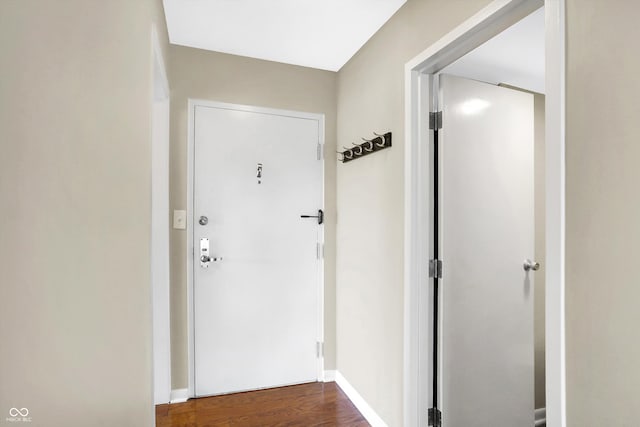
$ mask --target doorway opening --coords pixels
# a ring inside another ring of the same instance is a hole
[[[561,1],[537,1],[495,1],[406,65],[406,112],[407,116],[406,177],[405,363],[406,425],[467,425],[469,420],[486,420],[484,409],[507,420],[531,420],[512,425],[544,425],[544,411],[533,412],[546,406],[546,425],[564,426],[564,313],[563,309],[564,199],[563,177],[564,5]],[[543,25],[537,40],[537,48],[546,65],[538,65],[541,76],[532,78],[534,52],[519,39],[517,29],[533,25]],[[482,399],[480,389],[491,395],[491,382],[460,373],[494,370],[503,378],[491,377],[502,392],[512,385],[513,401],[503,399],[492,408],[492,395]],[[481,116],[503,103],[504,107],[493,119],[487,117],[465,132],[470,116]],[[498,137],[517,139],[519,134],[529,141],[513,152],[511,160],[505,155],[512,147]],[[505,121],[483,142],[480,132],[488,120]],[[518,45],[525,54],[517,65],[503,43]],[[519,121],[503,97],[522,104],[524,123]],[[535,261],[546,270],[546,314],[544,308],[544,289],[532,280],[542,283]],[[537,365],[534,371],[534,322],[536,326]],[[513,228],[501,244],[499,236],[510,224]],[[489,146],[469,146],[469,139]],[[488,248],[501,248],[504,253],[489,253]],[[509,280],[520,288],[500,286]],[[491,45],[498,46],[496,56],[491,58]],[[510,372],[502,374],[494,361]],[[466,174],[471,181],[455,181]],[[519,247],[507,248],[517,239]],[[501,222],[492,227],[486,220]],[[523,90],[547,95],[524,94]],[[499,357],[488,357],[493,349]],[[455,417],[441,410],[455,411]],[[519,211],[514,199],[520,197]],[[530,309],[530,320],[523,315]],[[514,133],[504,134],[512,126]],[[512,261],[511,252],[519,252]],[[534,317],[534,293],[537,300]]]

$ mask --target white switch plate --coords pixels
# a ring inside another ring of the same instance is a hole
[[[173,221],[173,228],[176,229],[186,229],[186,211],[184,210],[174,210]]]

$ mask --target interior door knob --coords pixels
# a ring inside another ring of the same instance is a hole
[[[523,267],[525,271],[531,271],[529,270],[538,271],[540,267],[540,264],[537,262],[528,259],[524,261]]]

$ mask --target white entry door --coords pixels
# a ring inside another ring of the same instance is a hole
[[[534,256],[534,115],[532,94],[443,74],[440,78],[440,97],[442,109],[442,128],[439,132],[441,180],[441,210],[440,239],[443,264],[442,293],[442,351],[441,355],[442,425],[448,427],[529,427],[534,425],[534,401],[533,272],[523,269],[524,260]]]
[[[323,207],[322,116],[223,104],[194,106],[194,167],[193,242],[194,246],[193,281],[195,395],[204,396],[315,381],[318,377],[319,361],[318,343],[321,339],[321,251],[322,227],[316,218],[301,218],[301,215],[315,215]]]

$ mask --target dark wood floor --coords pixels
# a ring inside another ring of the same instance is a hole
[[[190,400],[185,403],[160,405],[156,406],[156,427],[249,426],[346,426],[361,427],[370,426],[334,381],[329,383],[313,383],[263,390]]]

